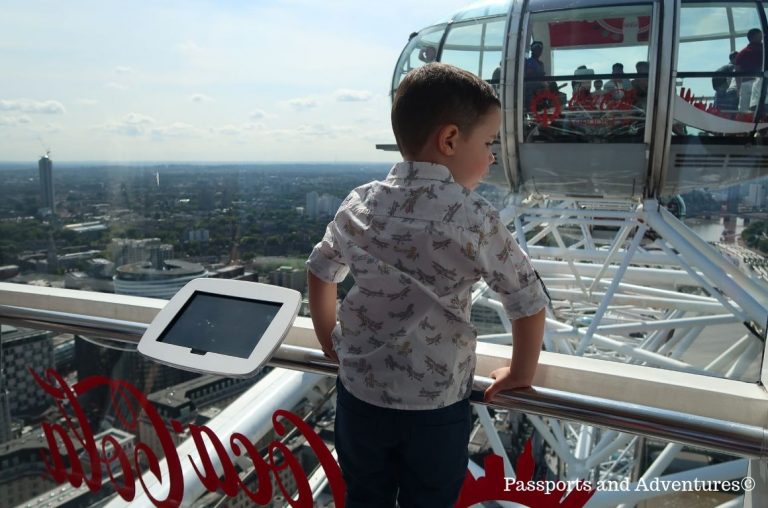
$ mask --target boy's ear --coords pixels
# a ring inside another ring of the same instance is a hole
[[[437,135],[437,147],[441,154],[448,156],[454,155],[459,134],[459,129],[457,125],[453,124],[447,124],[439,129]]]

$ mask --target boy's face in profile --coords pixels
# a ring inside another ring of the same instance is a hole
[[[455,152],[447,165],[450,170],[455,181],[469,189],[474,189],[487,174],[489,165],[495,160],[490,147],[498,135],[501,121],[501,109],[493,106],[486,114],[481,117],[476,125],[468,132],[459,132]]]

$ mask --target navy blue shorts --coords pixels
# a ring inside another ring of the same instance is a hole
[[[337,404],[335,422],[335,443],[340,466],[347,486],[346,507],[351,508],[392,508],[397,500],[401,508],[445,508],[455,506],[467,469],[468,461],[468,444],[471,427],[471,412],[469,400],[464,400],[447,407],[433,410],[404,410],[378,407],[357,399],[345,389],[337,377]]]

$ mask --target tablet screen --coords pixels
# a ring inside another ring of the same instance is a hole
[[[158,338],[158,341],[179,346],[190,348],[192,353],[203,354],[210,352],[247,359],[282,306],[280,303],[226,296],[196,291]]]

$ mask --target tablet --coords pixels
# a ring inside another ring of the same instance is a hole
[[[180,290],[175,295],[156,316],[143,335],[138,346],[139,352],[160,363],[183,369],[232,377],[248,377],[254,375],[279,346],[297,316],[301,301],[301,293],[291,289],[259,283],[223,279],[199,278],[191,281]]]

